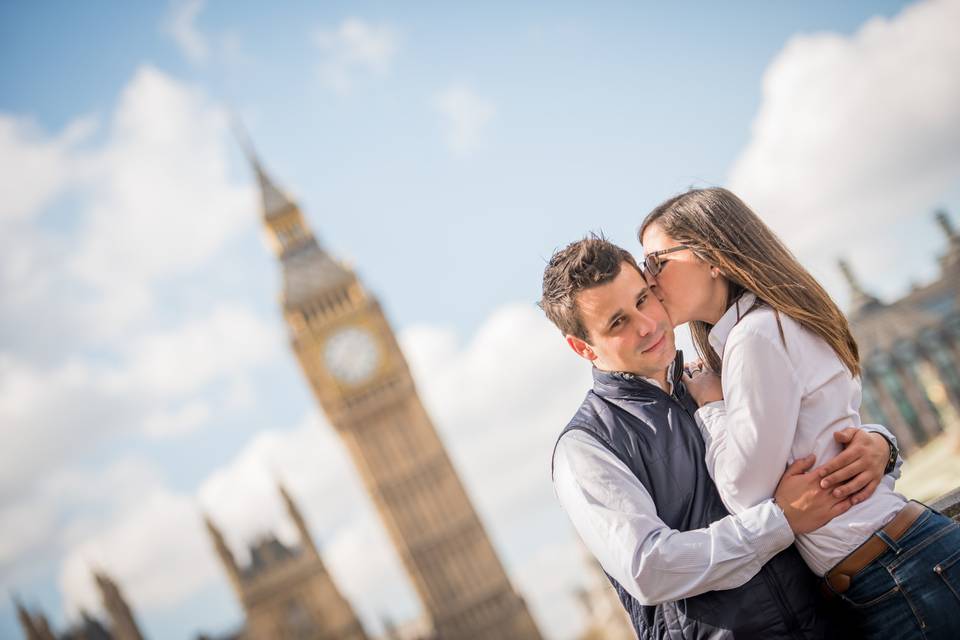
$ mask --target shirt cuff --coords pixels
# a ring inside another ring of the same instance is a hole
[[[771,498],[766,500],[755,506],[742,512],[737,516],[746,532],[756,546],[757,553],[771,557],[790,546],[795,540],[795,536],[782,510]]]
[[[708,443],[712,440],[711,435],[714,429],[719,428],[719,424],[725,416],[725,405],[723,401],[714,401],[701,406],[694,414],[695,421],[705,441]]]

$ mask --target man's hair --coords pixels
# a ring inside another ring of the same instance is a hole
[[[538,304],[552,323],[565,335],[572,335],[586,341],[588,340],[588,332],[581,319],[576,301],[577,295],[582,291],[608,283],[618,276],[624,261],[640,272],[633,256],[627,251],[608,241],[602,235],[592,234],[555,252],[550,259],[543,275],[542,297]]]

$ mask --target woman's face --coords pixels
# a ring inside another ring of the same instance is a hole
[[[727,285],[726,280],[720,275],[712,276],[710,265],[696,256],[690,249],[668,253],[660,257],[660,271],[656,277],[660,297],[675,326],[694,320],[700,320],[715,323],[725,310]],[[653,223],[645,229],[641,241],[645,256],[681,245],[661,229],[659,224]]]

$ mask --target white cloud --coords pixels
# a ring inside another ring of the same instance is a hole
[[[0,588],[14,589],[22,576],[29,576],[38,566],[54,561],[64,549],[85,538],[102,526],[100,519],[104,514],[127,508],[135,504],[160,485],[159,475],[149,463],[137,457],[124,457],[96,471],[50,468],[35,488],[19,487],[17,492],[0,500],[0,527],[5,533],[0,544]],[[73,513],[68,519],[65,515],[67,510]]]
[[[278,356],[283,348],[280,332],[275,322],[267,322],[243,308],[223,306],[214,309],[207,317],[197,317],[171,330],[147,333],[131,341],[130,346],[125,348],[128,364],[115,372],[113,376],[114,383],[123,387],[143,388],[158,395],[176,397],[201,391],[207,385],[220,377],[230,377],[231,372],[247,371]]]
[[[259,433],[233,460],[208,476],[198,490],[198,499],[222,528],[236,551],[242,555],[244,551],[243,541],[250,541],[259,534],[284,522],[283,506],[277,493],[277,483],[282,481],[301,505],[315,538],[319,543],[326,532],[356,516],[356,504],[362,501],[362,495],[342,445],[324,420],[312,413],[303,423],[291,430],[267,430]],[[292,540],[293,529],[285,525],[280,530],[286,540]]]
[[[172,37],[184,55],[191,61],[195,63],[204,63],[208,60],[210,48],[206,38],[199,30],[196,23],[198,16],[205,7],[206,0],[178,0],[172,4],[170,13],[164,25],[164,31]]]
[[[143,437],[177,437],[250,408],[256,396],[251,376],[284,353],[276,324],[217,294],[204,278],[227,242],[256,227],[255,200],[248,179],[238,186],[229,174],[232,147],[222,111],[202,93],[148,66],[136,72],[102,128],[91,118],[79,118],[52,135],[31,122],[0,113],[0,166],[16,179],[0,217],[0,334],[0,449],[5,453],[0,470],[0,528],[11,533],[0,544],[0,581],[7,589],[45,572],[65,553],[61,581],[75,606],[94,603],[88,569],[98,563],[134,586],[134,601],[164,606],[198,584],[209,583],[219,571],[207,552],[204,530],[193,528],[194,498],[171,492],[143,460],[117,460],[109,445],[140,446]],[[154,308],[157,301],[178,303],[181,289],[215,294],[190,300],[185,307]],[[105,470],[89,471],[91,451],[106,457]],[[190,274],[190,286],[169,286],[173,277]],[[158,531],[170,543],[158,542]]]
[[[251,185],[237,186],[229,177],[229,154],[226,115],[197,90],[183,85],[157,70],[146,66],[138,71],[126,89],[115,113],[106,146],[93,159],[99,171],[84,225],[79,234],[80,249],[69,262],[76,275],[93,284],[107,289],[131,282],[145,283],[198,268],[238,232],[252,227],[251,207],[254,199]]]
[[[414,592],[407,579],[401,563],[377,514],[371,509],[365,509],[346,526],[339,528],[322,549],[329,570],[338,587],[360,616],[369,632],[378,633],[381,622],[385,617],[395,621],[407,621],[415,617],[420,609]]]
[[[67,555],[60,574],[60,586],[67,599],[67,611],[72,613],[82,609],[100,611],[100,600],[91,576],[91,569],[103,569],[119,582],[135,610],[163,609],[181,602],[213,579],[220,570],[209,543],[199,510],[191,498],[158,489],[145,495],[121,517],[99,531],[96,535],[73,547]]]
[[[225,306],[214,309],[209,315],[189,319],[169,331],[145,332],[115,350],[117,364],[94,365],[77,358],[52,367],[40,366],[18,358],[0,355],[0,446],[17,454],[0,467],[0,497],[15,487],[29,487],[39,475],[36,470],[54,468],[83,452],[93,450],[109,437],[124,432],[139,432],[154,437],[179,437],[205,425],[216,415],[222,418],[245,408],[255,394],[248,377],[281,356],[282,350],[277,329],[244,309]],[[213,386],[221,384],[226,387],[223,394],[214,393]]]
[[[496,113],[496,107],[491,101],[479,95],[469,87],[461,85],[453,85],[435,95],[432,101],[432,105],[442,118],[446,143],[453,152],[459,155],[467,155],[482,147],[484,131]]]
[[[363,73],[383,74],[388,71],[398,51],[399,45],[399,38],[395,29],[387,24],[376,25],[368,23],[356,18],[347,18],[335,29],[322,28],[315,31],[314,42],[321,53],[321,59],[318,70],[321,81],[327,86],[338,93],[346,93],[352,89],[357,75]]]
[[[203,425],[210,419],[212,412],[208,403],[198,400],[193,400],[171,411],[161,411],[147,417],[144,422],[144,430],[147,435],[157,438],[162,438],[183,435],[196,430]]]
[[[176,606],[216,580],[225,589],[228,583],[220,568],[210,569],[213,556],[205,533],[195,526],[197,503],[203,506],[220,526],[241,563],[247,559],[246,545],[267,530],[277,531],[282,541],[293,542],[296,535],[275,489],[280,479],[298,501],[335,581],[373,630],[383,613],[400,622],[416,614],[420,608],[379,519],[363,491],[339,436],[315,413],[294,429],[262,431],[234,459],[205,478],[192,499],[158,489],[144,502],[151,508],[128,507],[72,546],[60,578],[72,610],[96,599],[85,571],[91,561],[101,562],[123,582],[136,606],[146,610]],[[549,629],[564,637],[572,634],[562,626],[579,624],[576,613],[556,611],[570,605],[570,587],[584,571],[580,557],[550,561],[552,552],[570,550],[570,530],[553,497],[549,479],[549,458],[555,436],[576,408],[590,382],[589,367],[568,350],[556,330],[532,307],[519,305],[502,308],[463,346],[450,330],[425,326],[403,332],[400,338],[425,401],[493,538],[512,541],[501,557]],[[529,516],[555,524],[546,537],[538,526],[535,540],[529,540]],[[544,551],[515,564],[509,561],[519,545]],[[195,566],[198,576],[185,583],[175,568]],[[183,531],[169,531],[166,522],[184,522]],[[554,574],[542,570],[553,562]]]
[[[576,410],[591,382],[590,368],[565,345],[558,331],[531,305],[505,305],[490,316],[470,342],[460,347],[451,333],[426,326],[404,331],[400,337],[423,400],[481,505],[490,509],[496,521],[507,521],[530,508],[554,504],[549,475],[550,454],[556,436]]]
[[[59,136],[50,138],[31,120],[0,113],[0,175],[5,176],[0,188],[0,228],[6,228],[16,221],[34,216],[74,181],[80,168],[75,165],[71,156],[75,147],[89,137],[96,125],[92,118],[80,118],[69,124]]]
[[[173,493],[158,486],[135,481],[143,495],[114,512],[109,519],[70,546],[59,577],[70,613],[82,607],[98,610],[98,595],[89,574],[92,567],[103,567],[118,579],[139,611],[173,608],[212,583],[229,584],[202,525],[201,512],[208,512],[223,532],[240,563],[249,561],[247,545],[267,531],[275,531],[286,543],[297,543],[296,532],[286,514],[277,491],[277,481],[282,481],[302,510],[312,534],[340,588],[375,627],[381,613],[408,616],[416,609],[413,595],[387,537],[351,469],[344,448],[328,425],[313,413],[295,429],[262,431],[230,462],[207,477],[192,497]],[[123,482],[116,472],[110,480]]]
[[[930,213],[960,182],[960,76],[955,66],[960,57],[960,43],[952,27],[960,21],[960,3],[955,0],[928,0],[909,6],[894,18],[873,17],[851,36],[823,33],[794,37],[768,67],[763,80],[763,100],[752,126],[752,138],[731,169],[729,183],[794,247],[805,262],[833,278],[832,289],[842,290],[831,263],[839,253],[853,255],[861,266],[891,268],[892,260],[874,247],[901,246],[911,241],[910,223],[931,229]],[[918,252],[929,256],[930,234],[926,233]]]
[[[93,119],[79,118],[57,135],[47,135],[31,123],[0,115],[0,164],[22,171],[19,181],[29,194],[0,218],[0,271],[5,294],[0,304],[0,438],[6,451],[17,452],[0,469],[0,495],[15,486],[29,487],[42,473],[98,446],[107,437],[123,431],[161,436],[181,435],[201,426],[211,418],[249,407],[253,396],[249,375],[281,354],[278,328],[241,307],[212,297],[206,308],[193,309],[173,326],[150,315],[157,294],[170,277],[190,271],[193,281],[232,237],[255,226],[251,186],[236,186],[227,174],[231,147],[222,112],[202,94],[147,66],[136,72],[109,121],[105,137],[95,146],[77,144],[89,140]],[[37,222],[59,192],[71,195],[71,234]],[[221,386],[221,396],[210,390]]]
[[[0,279],[6,294],[0,303],[0,321],[5,349],[49,357],[78,346],[123,337],[128,329],[149,318],[158,284],[187,271],[195,273],[241,232],[254,229],[254,193],[249,182],[238,186],[228,173],[231,145],[223,112],[199,92],[150,67],[142,67],[133,77],[108,123],[105,139],[97,147],[76,145],[90,136],[92,119],[79,118],[58,135],[45,134],[32,124],[0,114],[0,165],[10,167],[17,183],[11,182],[10,208],[0,219]],[[70,195],[70,231],[32,223],[58,195]]]
[[[37,366],[9,356],[0,356],[0,450],[6,452],[0,471],[0,498],[8,498],[16,492],[28,491],[35,482],[45,477],[45,470],[57,468],[62,462],[96,444],[106,435],[135,420],[142,410],[138,403],[143,399],[132,394],[119,393],[112,389],[103,370],[77,360],[71,360],[52,368]]]

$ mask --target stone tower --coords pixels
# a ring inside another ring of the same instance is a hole
[[[143,640],[143,637],[137,625],[132,612],[118,586],[111,578],[101,571],[94,571],[93,574],[97,585],[100,592],[104,607],[109,617],[111,634],[115,640]]]
[[[56,640],[47,620],[43,613],[32,613],[15,597],[14,602],[17,612],[18,620],[26,640]]]
[[[272,535],[264,536],[250,547],[250,564],[244,568],[239,566],[216,525],[207,517],[206,524],[218,555],[246,614],[246,630],[244,638],[251,640],[366,640],[364,629],[349,603],[341,594],[333,582],[309,533],[302,515],[287,491],[281,486],[279,490],[291,519],[296,526],[300,539],[300,545],[292,548],[285,545]]]
[[[297,205],[273,184],[252,152],[247,150],[262,192],[264,224],[283,271],[282,307],[294,352],[316,398],[344,442],[439,638],[446,640],[533,639],[541,637],[524,601],[515,591],[417,393],[408,366],[378,301],[363,286],[355,273],[320,246]]]

